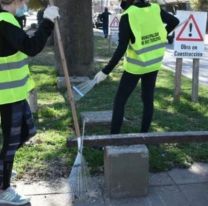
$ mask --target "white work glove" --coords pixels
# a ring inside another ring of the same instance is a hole
[[[94,79],[96,82],[96,84],[98,84],[103,81],[107,78],[107,75],[105,74],[101,71],[100,71],[95,75]]]
[[[48,6],[45,10],[43,15],[43,19],[44,18],[51,20],[53,22],[54,22],[56,18],[60,17],[59,12],[59,8],[55,6]]]

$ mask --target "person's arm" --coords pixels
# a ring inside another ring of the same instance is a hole
[[[1,21],[1,31],[4,31],[4,34],[2,34],[7,41],[13,48],[26,54],[29,56],[34,56],[40,52],[44,47],[46,43],[48,38],[51,34],[54,27],[54,23],[48,19],[44,19],[37,31],[35,32],[34,36],[30,38],[26,33],[25,31],[9,23]]]
[[[113,55],[113,56],[107,65],[102,70],[103,73],[108,74],[109,74],[118,63],[125,53],[127,49],[129,42],[131,38],[131,31],[128,19],[128,15],[127,14],[123,16],[122,15],[119,25],[119,34],[118,45]]]
[[[161,10],[161,16],[162,20],[166,25],[166,29],[168,33],[168,34],[172,32],[170,31],[173,31],[175,27],[179,24],[179,19],[175,17],[176,16],[170,14],[162,9]]]

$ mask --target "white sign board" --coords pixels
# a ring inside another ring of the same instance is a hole
[[[114,33],[118,33],[119,29],[120,15],[113,14],[109,16],[109,30],[110,34]]]
[[[184,22],[175,30],[174,52],[174,56],[178,58],[195,58],[197,59],[202,57],[204,52],[204,41],[206,29],[207,13],[205,12],[182,11],[181,11],[179,10],[176,15],[180,22]]]

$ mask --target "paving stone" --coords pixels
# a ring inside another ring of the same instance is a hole
[[[168,185],[166,186],[170,185],[173,185],[174,183],[172,179],[170,177],[167,172],[163,172],[159,173],[150,173],[149,178],[150,178],[149,181],[149,185],[152,186],[161,186],[165,185],[163,186]]]
[[[18,181],[18,182],[14,183],[18,186],[16,186],[16,190],[20,193],[31,197],[31,202],[32,206],[38,206],[42,205],[47,206],[66,206],[64,205],[71,206],[91,206],[102,205],[104,206],[103,198],[102,197],[102,193],[100,189],[101,184],[103,184],[103,177],[99,177],[95,176],[97,177],[91,177],[92,189],[90,192],[90,197],[84,201],[77,201],[79,200],[74,201],[72,192],[68,184],[68,179],[63,178],[56,182],[47,182],[43,181],[34,183],[26,184],[23,182]],[[30,204],[28,204],[24,206],[30,206]],[[61,203],[58,202],[60,201]]]
[[[189,184],[187,185],[179,185],[179,187],[182,191],[182,193],[183,193],[190,204],[190,206],[207,206],[208,204],[208,184]]]
[[[103,199],[98,199],[100,200],[92,201],[80,201],[74,202],[73,206],[107,206],[105,203]]]
[[[107,206],[178,206],[176,205],[183,206],[187,206],[189,205],[179,189],[175,186],[165,186],[161,187],[150,187],[148,196],[139,198],[121,199],[118,200],[106,198],[105,201]]]
[[[69,194],[54,194],[50,195],[43,195],[33,196],[31,200],[31,206],[72,206],[74,205],[71,199],[70,198]]]
[[[43,181],[31,183],[32,182],[28,183],[28,184],[21,181],[19,181],[15,183],[16,187],[16,190],[20,193],[26,195],[37,195],[42,194],[59,193],[69,193],[70,191],[70,189],[68,185],[68,180],[64,178],[63,179],[59,179],[59,181],[55,182],[49,182]]]
[[[193,183],[197,183],[208,182],[208,165],[203,163],[195,163],[188,169],[174,169],[168,172],[168,173],[172,179],[173,179],[176,184],[182,184]]]

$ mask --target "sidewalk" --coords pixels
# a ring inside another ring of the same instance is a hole
[[[177,206],[175,205],[184,206],[207,206],[208,198],[208,164],[200,163],[195,163],[188,169],[174,169],[170,171],[166,172],[150,174],[149,194],[145,197],[137,198],[125,199],[111,200],[106,197],[104,190],[104,185],[103,176],[93,177],[93,182],[97,184],[96,190],[98,195],[94,198],[91,199],[84,202],[72,202],[70,190],[67,184],[67,180],[63,179],[58,183],[41,182],[30,184],[25,184],[22,182],[18,182],[16,183],[18,191],[26,195],[32,197],[30,206]]]

